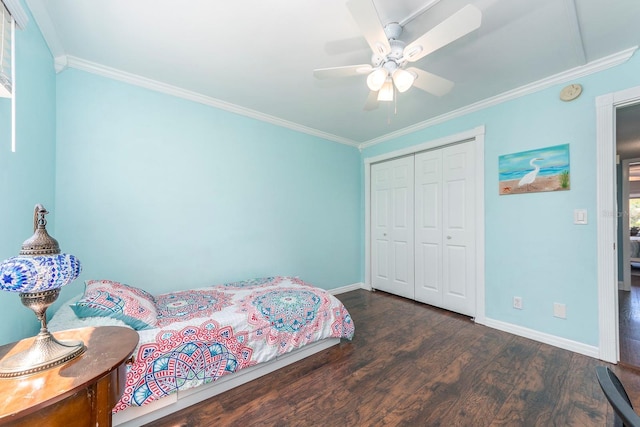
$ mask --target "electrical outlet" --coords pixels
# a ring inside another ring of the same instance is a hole
[[[566,305],[561,303],[554,303],[553,308],[553,313],[554,317],[565,319],[566,319]]]
[[[523,304],[522,297],[513,296],[513,308],[518,309],[523,309]]]

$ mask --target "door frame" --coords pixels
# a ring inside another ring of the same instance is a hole
[[[597,267],[598,299],[598,325],[599,333],[598,341],[599,359],[616,364],[619,360],[618,289],[617,206],[616,169],[616,110],[622,107],[640,103],[640,86],[606,94],[596,97],[596,140],[597,150],[596,154],[597,172]]]
[[[485,126],[480,126],[467,131],[433,140],[416,145],[364,159],[365,219],[365,286],[371,290],[371,164],[383,161],[449,145],[469,141],[473,141],[475,145],[475,180],[476,184],[475,201],[476,276],[475,311],[475,323],[485,324],[485,230],[484,226],[485,222],[484,195],[485,186],[484,165],[484,146]]]

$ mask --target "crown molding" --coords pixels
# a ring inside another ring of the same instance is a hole
[[[203,104],[272,124],[335,142],[351,146],[358,147],[358,142],[344,138],[269,115],[174,86],[112,68],[71,56],[66,54],[47,9],[45,0],[26,0],[33,16],[54,58],[54,67],[57,74],[68,68],[74,68],[149,89]],[[15,3],[20,0],[7,0]]]
[[[23,29],[27,26],[29,19],[27,14],[20,2],[20,0],[2,0],[2,1],[13,18],[18,28]]]
[[[305,126],[197,93],[78,58],[67,56],[47,10],[46,0],[25,0],[54,58],[54,67],[58,73],[69,67],[78,69],[196,102],[200,103],[293,130],[335,142],[355,147],[361,151],[368,147],[387,141],[511,100],[563,83],[613,67],[625,62],[634,54],[638,47],[636,46],[572,69],[477,102],[447,113],[364,142],[359,142]],[[571,28],[574,35],[574,45],[578,58],[584,50],[576,21],[575,0],[564,0]],[[17,5],[24,18],[15,17],[18,26],[26,25],[28,17],[20,5],[20,0],[2,0],[8,5]],[[430,7],[435,0],[431,0],[426,7]]]
[[[628,49],[520,87],[480,101],[450,112],[362,143],[358,143],[352,140],[328,133],[233,104],[208,96],[133,74],[75,57],[62,55],[55,58],[56,68],[62,70],[68,67],[77,69],[145,88],[196,102],[300,132],[335,142],[356,147],[361,151],[368,147],[409,134],[465,115],[546,89],[555,85],[568,82],[621,64],[629,60],[637,50],[638,45]]]
[[[358,145],[359,150],[390,140],[463,116],[505,102],[546,89],[555,85],[568,82],[622,64],[631,58],[638,48],[638,45],[628,49],[557,74],[520,87],[480,101],[450,112],[416,124],[365,142]]]
[[[60,56],[54,57],[54,68],[57,74],[65,70],[68,66],[68,57],[65,55]]]
[[[285,128],[357,148],[357,142],[279,118],[246,108],[195,92],[130,73],[71,56],[66,56],[66,67],[77,69],[151,90],[163,93],[231,112]],[[56,63],[65,64],[63,58],[56,58]]]

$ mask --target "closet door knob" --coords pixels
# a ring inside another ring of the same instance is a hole
[[[451,236],[447,236],[447,238],[449,241],[452,237]]]

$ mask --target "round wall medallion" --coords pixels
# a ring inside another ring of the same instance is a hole
[[[578,84],[572,84],[563,88],[560,93],[560,99],[563,101],[571,101],[579,97],[582,92],[582,86]]]

